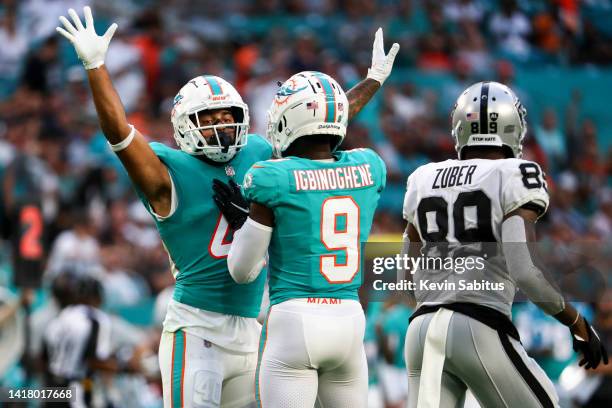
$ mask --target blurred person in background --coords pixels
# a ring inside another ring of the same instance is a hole
[[[539,145],[545,153],[549,161],[549,171],[554,175],[558,174],[559,169],[565,167],[567,160],[567,148],[564,134],[559,127],[556,113],[551,107],[544,110],[541,124],[535,126],[534,136]]]
[[[599,202],[599,209],[593,216],[590,221],[590,229],[594,232],[603,240],[609,241],[612,237],[612,189],[608,187],[599,192],[598,200]]]
[[[409,298],[397,292],[390,295],[383,305],[383,309],[376,323],[378,342],[382,357],[381,363],[379,367],[379,374],[386,408],[404,408],[407,402],[409,390],[406,378],[406,363],[404,355],[405,340],[410,316],[414,310],[409,306]]]
[[[79,209],[71,212],[72,227],[60,233],[56,239],[50,252],[47,267],[47,273],[51,278],[67,267],[83,267],[100,265],[100,252],[99,243],[94,233],[94,229],[88,213],[85,209]]]
[[[445,2],[443,9],[446,19],[454,22],[465,23],[472,23],[478,25],[482,20],[485,11],[481,3],[482,2],[471,0],[450,0]]]
[[[24,56],[28,53],[28,39],[24,31],[23,27],[17,25],[16,5],[10,3],[5,8],[4,15],[0,17],[0,44],[4,44],[0,49],[0,99],[8,96],[14,89],[14,85],[18,79],[20,74]]]
[[[562,224],[567,225],[576,237],[586,232],[587,228],[587,221],[584,215],[580,213],[576,207],[577,201],[578,184],[578,180],[575,174],[569,171],[564,171],[558,178],[557,188],[554,192],[554,196],[557,204],[551,211],[551,221],[555,224]]]
[[[103,302],[103,291],[101,282],[87,273],[72,274],[69,279],[75,279],[70,288],[69,300],[65,300],[64,306],[57,317],[50,321],[43,336],[43,360],[46,364],[45,387],[70,387],[76,396],[75,400],[65,404],[51,403],[48,406],[85,407],[93,406],[95,376],[100,372],[136,372],[140,370],[139,354],[114,354],[111,345],[111,321],[109,316],[100,309]]]
[[[25,61],[21,80],[21,84],[32,91],[39,92],[44,95],[48,95],[53,90],[57,89],[60,85],[60,68],[58,64],[58,55],[59,51],[58,40],[55,36],[49,36],[42,44],[39,49],[32,52]]]
[[[510,56],[520,60],[525,60],[530,56],[531,48],[527,38],[531,31],[531,26],[528,18],[518,7],[516,0],[502,0],[500,10],[495,12],[489,20],[489,30],[492,34],[499,48]]]

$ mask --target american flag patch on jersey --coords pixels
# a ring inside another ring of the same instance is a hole
[[[466,115],[467,120],[475,121],[479,120],[479,112],[468,112]]]

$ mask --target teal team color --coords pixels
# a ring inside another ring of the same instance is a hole
[[[173,149],[159,143],[150,144],[156,154],[169,170],[177,195],[178,206],[173,214],[165,220],[155,220],[158,230],[172,262],[176,283],[173,297],[175,301],[197,308],[218,313],[255,318],[259,312],[266,274],[262,273],[257,280],[247,285],[239,285],[234,282],[229,273],[226,260],[232,238],[226,224],[212,198],[212,179],[217,178],[225,182],[233,179],[240,184],[246,172],[255,162],[270,159],[272,150],[269,142],[257,135],[249,135],[246,146],[242,148],[230,162],[217,165],[210,164],[180,150]],[[150,209],[147,201],[139,191],[140,197],[146,207]]]
[[[269,248],[270,292],[270,301],[272,305],[294,298],[327,297],[358,300],[357,291],[361,284],[361,244],[367,241],[380,194],[385,187],[386,173],[385,164],[375,152],[369,149],[357,149],[349,151],[334,152],[334,161],[317,161],[294,157],[264,161],[255,164],[245,177],[243,187],[247,200],[266,206],[273,211],[275,223]]]

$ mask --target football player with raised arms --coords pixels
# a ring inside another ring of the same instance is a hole
[[[441,280],[427,270],[414,271],[416,309],[407,332],[405,348],[409,385],[409,407],[462,407],[468,387],[483,407],[558,407],[558,399],[553,385],[544,372],[525,352],[511,318],[511,308],[516,290],[520,288],[541,309],[569,328],[576,348],[584,355],[580,364],[592,369],[609,359],[594,329],[564,298],[558,289],[534,263],[530,250],[535,240],[535,222],[547,211],[549,196],[543,172],[538,164],[521,159],[523,138],[526,132],[525,110],[511,88],[496,82],[479,82],[469,87],[459,96],[452,113],[452,132],[459,158],[420,166],[408,179],[403,214],[408,223],[403,252],[414,254],[422,243],[446,252],[449,246],[473,255],[479,252],[487,257],[485,272],[477,271],[474,275],[498,289],[432,291],[422,287],[419,280]],[[460,275],[449,270],[445,278],[458,280]]]
[[[238,285],[229,276],[226,260],[231,241],[231,229],[214,204],[211,191],[212,179],[241,180],[253,163],[271,158],[272,148],[261,136],[248,134],[249,109],[232,85],[219,77],[208,75],[196,77],[183,86],[175,98],[171,118],[178,150],[156,143],[149,144],[141,133],[127,122],[125,112],[104,64],[105,52],[118,25],[114,24],[101,36],[96,34],[90,7],[84,7],[85,27],[75,11],[68,10],[73,23],[62,16],[57,30],[72,43],[86,70],[101,127],[110,145],[124,165],[141,199],[153,217],[169,256],[176,283],[173,298],[168,307],[159,353],[165,407],[243,407],[254,403],[254,378],[261,327],[256,320],[261,304],[264,276],[247,285]],[[352,89],[349,98],[352,105],[345,104],[345,120],[358,112],[380,87],[390,73],[398,46],[394,46],[388,54],[384,54],[382,33],[379,29],[374,41],[373,65],[366,78]]]
[[[268,138],[272,143],[276,159],[258,162],[246,174],[243,185],[244,193],[250,204],[249,218],[230,209],[248,205],[237,191],[219,181],[215,182],[216,199],[229,222],[243,226],[236,232],[228,257],[229,272],[238,283],[247,284],[257,279],[267,251],[269,255],[270,291],[270,306],[261,336],[256,387],[258,406],[280,408],[312,408],[317,400],[322,407],[367,407],[367,366],[363,343],[365,320],[357,291],[361,284],[361,243],[367,240],[380,194],[385,185],[386,169],[383,160],[371,149],[337,150],[346,135],[348,101],[340,85],[330,76],[317,72],[307,71],[293,75],[279,89],[268,113]]]

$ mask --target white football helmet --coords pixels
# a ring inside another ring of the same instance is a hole
[[[305,71],[294,75],[281,85],[275,96],[271,106],[268,111],[268,119],[267,136],[272,145],[276,157],[282,157],[282,153],[298,138],[310,135],[332,135],[337,136],[337,141],[331,150],[335,150],[345,137],[349,110],[348,101],[344,91],[334,79],[323,73],[312,71]]]
[[[232,159],[242,146],[246,145],[249,126],[249,116],[248,107],[243,101],[240,95],[232,85],[220,77],[209,75],[203,75],[192,79],[182,87],[174,99],[174,106],[172,110],[171,117],[176,142],[180,149],[191,155],[204,155],[216,162],[226,162]],[[231,109],[236,124],[222,124],[203,126],[199,123],[198,112],[223,108]],[[224,132],[219,132],[218,128],[230,128],[235,127],[235,138],[233,142],[227,139]],[[217,143],[208,143],[201,133],[202,130],[213,130]]]
[[[525,117],[527,113],[514,92],[507,86],[497,82],[488,81],[476,83],[467,88],[458,98],[451,114],[452,124],[452,135],[456,143],[456,150],[461,160],[463,148],[470,146],[498,146],[504,149],[508,157],[520,158],[522,154],[522,145],[527,129]]]

